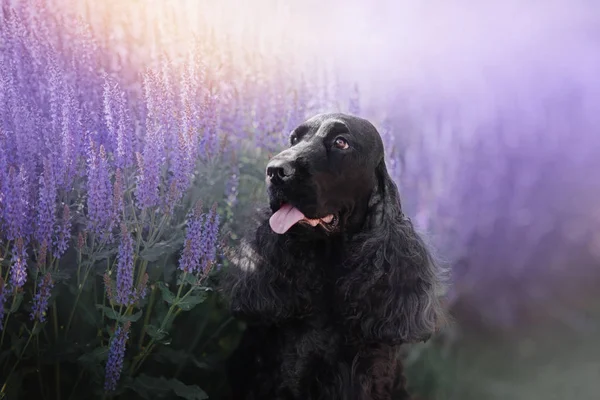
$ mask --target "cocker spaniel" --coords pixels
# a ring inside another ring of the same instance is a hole
[[[314,400],[409,400],[398,349],[403,343],[425,341],[432,335],[444,315],[437,295],[441,279],[429,249],[402,211],[397,188],[386,168],[383,143],[377,130],[368,120],[341,113],[316,115],[296,127],[290,135],[290,147],[273,157],[265,168],[269,205],[260,216],[260,221],[231,257],[226,286],[232,314],[247,323],[247,329],[228,363],[228,373],[234,399],[255,400],[283,399]]]

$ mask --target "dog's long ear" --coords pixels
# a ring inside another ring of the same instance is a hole
[[[346,318],[351,321],[354,329],[367,341],[395,343],[425,341],[434,333],[443,320],[443,313],[438,296],[443,282],[441,273],[422,237],[416,232],[410,220],[403,214],[397,187],[389,175],[383,159],[376,169],[377,184],[369,203],[369,210],[363,231],[355,238],[353,253],[346,265],[349,270],[347,276],[341,279],[339,288],[343,297],[343,305],[351,307],[346,309]]]

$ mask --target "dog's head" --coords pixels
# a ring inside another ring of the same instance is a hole
[[[316,115],[297,126],[290,134],[290,147],[273,157],[266,167],[266,178],[270,204],[273,214],[270,220],[271,229],[282,235],[291,229],[300,229],[329,234],[360,227],[364,221],[370,197],[378,183],[378,168],[383,162],[384,150],[381,138],[376,128],[367,120],[346,114],[332,113]]]

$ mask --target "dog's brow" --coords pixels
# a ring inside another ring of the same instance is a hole
[[[323,123],[319,130],[320,135],[323,136],[334,133],[349,133],[350,131],[348,127],[344,122],[337,120],[331,120]]]

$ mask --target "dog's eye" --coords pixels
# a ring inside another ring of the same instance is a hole
[[[290,142],[292,146],[296,144],[297,144],[298,140],[299,140],[297,136],[294,134],[290,136]]]
[[[344,150],[348,148],[349,146],[348,142],[342,137],[339,137],[335,139],[334,144],[337,148]]]

